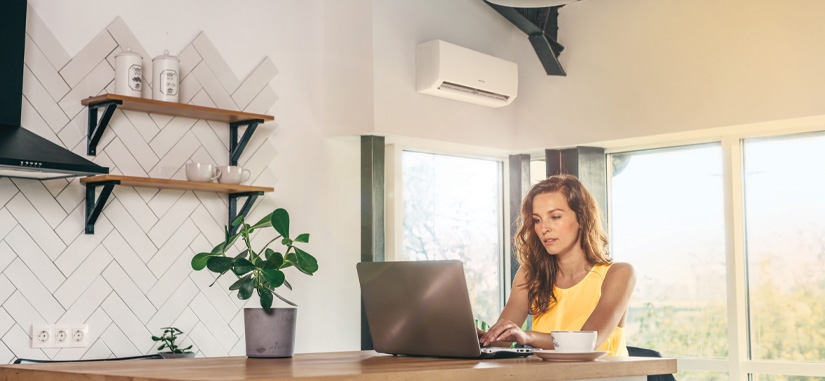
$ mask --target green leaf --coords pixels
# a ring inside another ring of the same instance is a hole
[[[199,253],[192,258],[191,263],[192,268],[196,271],[199,271],[206,267],[208,259],[213,255],[210,253]]]
[[[152,336],[152,340],[155,341],[159,341],[162,339],[156,336]]]
[[[311,275],[318,270],[317,260],[311,255],[298,248],[295,248],[297,256],[296,268],[300,271],[308,275]]]
[[[210,287],[212,287],[220,278],[220,277],[224,275],[224,274],[229,270],[218,273],[218,274],[214,280],[209,286]]]
[[[298,307],[296,306],[298,305],[288,300],[281,296],[277,293],[273,291],[272,294],[277,297],[284,302],[292,306]]]
[[[249,250],[252,255],[250,257],[250,261],[257,267],[262,267],[265,261],[265,259],[261,258],[258,254],[253,251]]]
[[[297,263],[298,259],[295,253],[289,253],[284,256],[284,263],[279,267],[282,268],[287,268]]]
[[[264,217],[252,226],[253,229],[255,229],[263,227],[272,226],[271,222],[271,218],[272,214],[270,212],[270,214]]]
[[[247,275],[239,279],[231,285],[230,284],[229,290],[235,290],[240,289],[241,285],[245,283],[246,282],[251,282],[252,280],[252,274],[247,274]]]
[[[289,227],[289,216],[287,211],[281,208],[279,208],[272,212],[270,221],[275,230],[284,237],[288,237]]]
[[[284,280],[284,286],[288,288],[290,290],[292,290],[292,286],[291,285],[288,281]]]
[[[284,263],[284,259],[281,253],[275,252],[271,249],[267,249],[266,254],[267,259],[266,268],[271,268],[278,269]]]
[[[273,295],[271,291],[265,288],[259,286],[258,291],[260,302],[261,307],[266,309],[271,308],[273,300]]]
[[[232,227],[237,226],[244,221],[244,217],[241,213],[241,215],[238,215],[236,219],[232,221]]]
[[[255,269],[257,267],[253,263],[248,260],[244,258],[236,258],[233,268],[234,273],[239,276],[246,274]]]
[[[220,256],[213,256],[208,259],[207,263],[207,267],[210,271],[218,273],[222,273],[231,269],[233,264],[236,259],[228,257]]]
[[[212,249],[211,254],[221,254],[221,255],[225,254],[225,252],[226,242],[221,242]]]
[[[309,234],[308,234],[304,233],[306,234],[301,234],[297,236],[294,240],[295,242],[299,242],[308,243],[309,241]]]
[[[166,344],[162,344],[161,346],[157,348],[157,350],[161,350],[165,348],[166,346]]]
[[[261,271],[262,274],[267,283],[274,289],[279,287],[284,284],[285,279],[285,275],[282,271],[275,269],[266,269]]]
[[[230,236],[228,230],[226,230],[226,239],[224,243],[223,244],[225,248],[231,248],[231,247],[239,237],[241,237],[243,233],[243,230],[240,230],[239,232],[232,236]]]
[[[248,281],[250,282],[245,282],[241,284],[239,289],[238,292],[238,298],[242,300],[246,300],[250,298],[255,288],[255,282],[253,281]]]

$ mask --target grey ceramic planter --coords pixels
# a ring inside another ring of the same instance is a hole
[[[246,350],[248,357],[292,357],[294,353],[294,346],[297,315],[297,308],[272,308],[268,309],[258,308],[244,308],[244,315]]]

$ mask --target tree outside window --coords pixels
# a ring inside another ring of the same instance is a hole
[[[502,304],[500,293],[502,283],[503,233],[502,163],[497,161],[406,151],[401,154],[403,214],[402,257],[409,260],[433,260],[456,259],[463,261],[470,296],[475,316],[481,320],[492,322],[498,317]]]

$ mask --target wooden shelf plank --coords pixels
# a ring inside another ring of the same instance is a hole
[[[193,191],[204,191],[230,194],[252,192],[272,192],[274,189],[270,187],[263,187],[233,184],[226,184],[203,182],[196,182],[179,180],[137,177],[117,175],[96,175],[98,176],[85,177],[80,179],[81,184],[105,182],[106,181],[120,181],[120,185],[166,189],[171,189]]]
[[[165,114],[175,116],[180,116],[189,118],[210,120],[231,123],[250,120],[259,119],[266,121],[274,120],[273,116],[261,114],[257,114],[192,105],[172,102],[168,102],[127,96],[116,94],[105,94],[94,97],[87,98],[81,100],[81,104],[85,106],[93,105],[107,101],[114,100],[120,100],[122,103],[119,107],[126,110]]]

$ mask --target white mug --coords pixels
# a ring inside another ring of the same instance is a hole
[[[595,344],[597,336],[597,331],[551,331],[552,339],[555,351],[562,352],[592,352],[595,348]]]
[[[251,173],[248,169],[244,169],[239,166],[221,166],[219,168],[221,173],[218,182],[225,184],[240,184],[240,183],[248,180],[251,174]]]
[[[207,163],[199,163],[195,162],[186,164],[186,176],[189,181],[206,182],[210,182],[218,179],[221,175],[221,171],[219,168]]]

